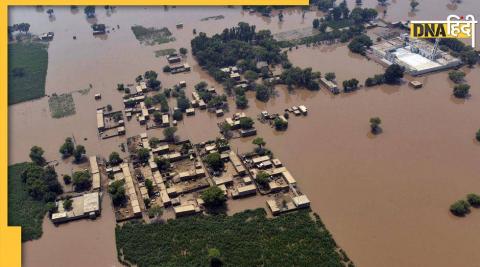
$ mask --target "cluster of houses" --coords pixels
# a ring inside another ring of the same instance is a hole
[[[91,177],[91,187],[89,191],[84,193],[76,194],[74,196],[56,201],[56,212],[51,214],[51,219],[54,224],[57,224],[79,219],[86,218],[94,219],[101,214],[101,201],[100,197],[101,185],[101,176],[96,155],[89,158],[90,170],[88,170]],[[64,200],[71,201],[71,207],[67,209],[64,205]]]
[[[235,113],[232,117],[227,117],[224,122],[218,124],[222,129],[221,124],[223,123],[228,125],[230,129],[233,133],[237,135],[232,137],[244,137],[253,136],[257,134],[256,128],[252,126],[246,127],[241,124],[241,120],[244,119],[248,118],[244,112],[237,112],[239,113]]]
[[[126,134],[125,123],[123,117],[122,111],[109,111],[104,107],[97,109],[96,113],[97,121],[97,129],[101,138],[105,139],[110,138],[115,136],[124,135]]]
[[[167,60],[169,64],[170,73],[173,74],[175,74],[183,72],[187,72],[191,70],[191,68],[188,63],[182,63],[182,57],[180,56],[176,53],[173,53],[167,56]]]

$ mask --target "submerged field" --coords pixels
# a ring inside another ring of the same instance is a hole
[[[8,69],[8,98],[9,96],[8,103],[10,105],[30,100],[42,97],[45,95],[45,85],[48,63],[48,56],[47,47],[44,43],[30,42],[25,43],[15,43],[9,44],[8,49],[9,64]]]
[[[21,174],[27,167],[30,163],[21,163],[9,166],[8,171],[8,225],[13,226],[22,226],[22,242],[40,238],[42,235],[42,222],[46,212],[48,211],[45,203],[41,201],[36,201],[31,198],[27,192],[24,184],[21,180]]]
[[[238,213],[232,216],[211,216],[193,217],[171,220],[164,224],[140,224],[130,223],[116,229],[117,250],[123,252],[124,259],[139,266],[208,266],[210,249],[217,249],[220,253],[219,257],[225,266],[344,266],[341,257],[347,259],[345,254],[341,255],[336,252],[337,246],[318,216],[313,220],[308,211],[297,212],[272,219],[266,218],[265,209],[258,209]]]

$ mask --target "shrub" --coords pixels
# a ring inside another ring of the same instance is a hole
[[[211,168],[216,171],[220,170],[223,168],[224,164],[219,153],[218,152],[214,152],[207,155],[204,159],[205,163]]]
[[[243,129],[249,129],[253,127],[254,121],[249,117],[242,117],[244,118],[240,118],[239,123],[240,121],[240,127]]]
[[[476,194],[472,193],[471,193],[467,195],[467,200],[470,205],[474,207],[480,207],[480,196]]]
[[[274,125],[276,130],[283,130],[287,129],[288,125],[288,122],[278,117],[274,119]]]
[[[449,77],[450,80],[456,83],[459,83],[464,80],[465,74],[463,71],[454,70],[448,73]]]
[[[92,181],[91,178],[90,173],[87,171],[78,171],[74,173],[73,174],[73,185],[75,186],[75,190],[77,191],[81,191],[88,190],[91,186]]]
[[[459,200],[451,205],[450,208],[451,213],[457,216],[463,216],[469,213],[470,211],[470,206],[467,201],[463,200]]]
[[[458,98],[466,98],[469,94],[470,85],[466,84],[457,84],[459,85],[455,85],[453,92],[454,96]]]
[[[226,197],[224,193],[220,188],[216,186],[212,186],[202,192],[201,197],[204,202],[205,202],[205,206],[210,207],[216,207],[220,206],[224,204],[226,200]]]

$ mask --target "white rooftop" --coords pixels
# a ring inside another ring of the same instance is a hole
[[[405,65],[410,66],[408,67],[419,71],[438,67],[442,66],[440,64],[427,58],[415,53],[411,52],[408,50],[404,48],[399,48],[393,53],[397,58],[399,62]]]

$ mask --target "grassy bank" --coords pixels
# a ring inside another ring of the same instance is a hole
[[[42,222],[47,210],[46,203],[42,201],[36,201],[31,198],[27,192],[25,184],[21,181],[21,175],[30,163],[21,163],[9,166],[8,171],[8,224],[12,226],[22,226],[22,242],[40,238],[42,234]]]
[[[9,56],[8,77],[9,80],[8,85],[8,98],[9,105],[18,103],[42,97],[45,95],[45,85],[48,63],[48,58],[47,45],[36,42],[26,42],[22,43],[13,43],[8,45],[8,58]]]
[[[342,259],[349,261],[345,254],[336,252],[337,246],[329,233],[324,227],[318,215],[313,220],[307,210],[284,215],[271,219],[266,218],[264,208],[251,211],[247,211],[230,216],[196,216],[171,220],[164,224],[150,224],[130,223],[116,229],[117,250],[123,253],[124,259],[139,266],[207,266],[209,262],[208,250],[214,248],[218,250],[224,266],[343,266]]]

